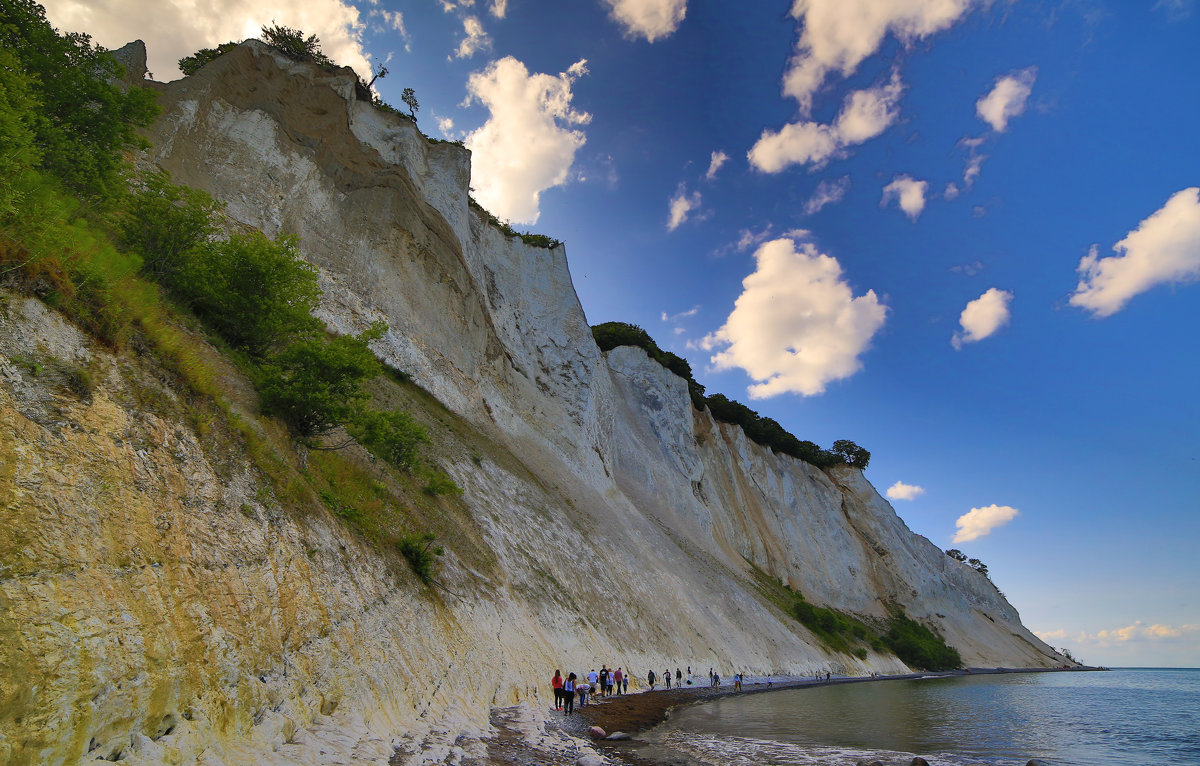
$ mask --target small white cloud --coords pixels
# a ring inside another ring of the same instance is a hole
[[[493,16],[501,19],[505,17],[507,9],[507,0],[493,0],[490,11]]]
[[[1029,67],[997,79],[991,91],[977,101],[976,107],[979,118],[986,122],[997,132],[1004,132],[1010,120],[1023,113],[1037,75],[1037,67]]]
[[[948,201],[952,201],[958,197],[960,193],[960,190],[956,183],[952,182],[948,182],[943,193],[943,198]]]
[[[1019,515],[1019,510],[1008,506],[992,505],[979,508],[973,508],[955,521],[957,530],[952,543],[962,543],[972,541],[987,535],[993,530],[1008,523]]]
[[[468,16],[463,19],[464,32],[466,36],[460,43],[455,52],[455,58],[469,58],[477,52],[484,50],[490,50],[492,43],[491,39],[487,34],[478,18],[474,16]]]
[[[850,176],[846,175],[832,181],[821,181],[812,195],[805,205],[805,214],[814,215],[827,205],[836,203],[841,201],[850,188]]]
[[[587,141],[582,131],[569,127],[588,124],[591,116],[571,109],[572,83],[586,72],[586,61],[581,60],[559,75],[531,74],[522,62],[509,56],[492,63],[484,71],[471,74],[468,81],[468,100],[477,100],[489,109],[491,115],[485,124],[467,136],[464,143],[472,152],[472,175],[476,199],[501,219],[528,224],[535,223],[539,215],[539,195],[543,190],[566,183],[576,152]]]
[[[893,199],[898,200],[899,206],[910,219],[915,221],[924,209],[926,202],[925,196],[929,185],[927,181],[918,180],[906,175],[897,175],[893,181],[883,188],[881,206],[885,206]]]
[[[749,388],[751,398],[766,398],[791,391],[809,396],[822,393],[828,383],[851,376],[863,366],[858,356],[866,351],[875,332],[884,324],[887,311],[872,290],[855,298],[836,259],[819,252],[812,243],[781,238],[762,244],[755,252],[756,270],[743,280],[743,291],[723,326],[700,341],[700,347],[709,351],[721,349],[710,358],[716,370],[741,368],[758,383]]]
[[[985,268],[981,261],[977,260],[969,263],[952,266],[949,270],[954,273],[964,274],[968,276],[975,276]]]
[[[1182,284],[1200,278],[1200,187],[1190,187],[1174,194],[1163,207],[1144,220],[1112,248],[1121,254],[1100,258],[1095,244],[1080,262],[1077,270],[1081,278],[1069,303],[1092,312],[1094,317],[1107,317],[1122,309],[1131,298],[1160,284]]]
[[[728,155],[722,151],[713,151],[711,155],[710,165],[706,174],[706,179],[710,181],[714,179],[718,171],[729,159]]]
[[[910,485],[906,484],[901,481],[897,481],[886,491],[886,495],[889,499],[898,500],[912,500],[925,493],[924,488],[916,485]]]
[[[611,15],[624,27],[626,34],[632,37],[641,37],[650,42],[669,36],[676,30],[685,17],[687,0],[603,0],[610,8]]]
[[[449,137],[452,135],[454,128],[454,122],[452,118],[448,117],[438,117],[436,120],[439,130],[443,136]]]
[[[700,305],[696,305],[685,311],[672,315],[668,315],[665,311],[661,313],[661,318],[663,322],[675,322],[695,316],[700,311]]]
[[[690,212],[698,208],[701,203],[701,196],[699,192],[693,192],[689,195],[681,183],[674,196],[669,201],[669,216],[667,224],[668,231],[673,231],[686,221]]]
[[[1011,319],[1009,305],[1013,297],[1011,292],[1003,291],[993,287],[989,289],[978,298],[968,303],[960,315],[961,330],[955,333],[950,342],[957,351],[965,343],[977,342],[991,336]]]
[[[841,153],[850,146],[860,144],[880,134],[898,118],[897,106],[904,87],[897,72],[893,71],[889,81],[870,88],[853,92],[846,97],[842,109],[832,125],[803,121],[786,125],[778,132],[765,130],[747,155],[752,165],[762,172],[776,173],[794,164],[820,164]]]

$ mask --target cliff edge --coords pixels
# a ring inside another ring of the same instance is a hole
[[[902,661],[874,648],[860,656],[832,650],[778,604],[783,584],[818,604],[880,621],[897,608],[936,629],[972,666],[1051,667],[1065,661],[1030,633],[990,581],[911,532],[856,468],[822,470],[756,445],[740,430],[693,408],[684,382],[632,346],[600,353],[572,285],[564,248],[534,248],[496,229],[468,200],[470,157],[460,146],[429,142],[413,123],[356,98],[354,73],[294,62],[251,40],[180,81],[157,85],[162,109],[141,162],[169,171],[176,182],[211,192],[235,225],[300,236],[302,256],[319,268],[324,296],[320,316],[334,333],[356,332],[383,318],[391,329],[372,349],[431,396],[410,395],[407,403],[434,431],[440,462],[464,491],[437,524],[448,549],[436,589],[425,587],[327,511],[291,509],[253,466],[190,418],[186,398],[148,362],[99,347],[33,298],[7,298],[0,319],[0,498],[10,521],[0,532],[0,712],[0,761],[66,764],[96,757],[143,763],[303,763],[461,760],[487,731],[490,706],[547,699],[549,671],[610,663],[635,671],[690,665],[751,673],[904,672]],[[87,360],[97,384],[87,396],[75,396],[17,362],[30,348],[59,360]]]

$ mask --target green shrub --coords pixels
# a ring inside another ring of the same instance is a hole
[[[151,173],[140,180],[136,189],[130,193],[117,219],[118,244],[142,257],[144,273],[169,287],[180,289],[178,276],[198,247],[209,243],[218,234],[214,218],[222,206],[203,191],[172,184],[167,173]]]
[[[289,58],[295,61],[308,61],[316,64],[324,69],[329,70],[336,68],[336,64],[322,52],[319,38],[315,35],[311,35],[306,38],[303,31],[276,24],[271,26],[265,26],[261,28],[263,41],[275,48]]]
[[[961,668],[962,664],[961,658],[957,650],[946,644],[942,638],[925,626],[907,617],[902,611],[890,619],[888,632],[882,637],[884,644],[906,664],[917,669],[936,671]]]
[[[270,348],[318,331],[321,325],[311,314],[318,304],[320,294],[316,269],[299,257],[297,237],[284,235],[273,241],[258,231],[236,235],[224,242],[208,242],[191,249],[192,256],[184,261],[174,282],[177,293],[187,301],[198,315],[230,343],[261,358]]]
[[[444,549],[440,546],[432,547],[436,536],[432,533],[405,535],[396,541],[396,548],[408,562],[414,574],[425,584],[433,584],[433,568],[437,557],[444,555]]]
[[[183,74],[189,76],[194,74],[207,64],[239,45],[239,43],[231,41],[220,45],[216,48],[203,48],[190,56],[179,59],[178,66]]]
[[[420,446],[430,441],[425,429],[408,414],[399,410],[384,412],[372,410],[364,410],[351,417],[346,429],[356,440],[378,458],[403,470],[411,470],[418,465]]]
[[[311,437],[325,433],[340,425],[352,422],[363,412],[369,396],[362,388],[363,383],[380,374],[380,364],[368,347],[368,342],[382,336],[384,329],[380,323],[362,334],[328,339],[320,335],[314,335],[294,342],[263,362],[259,376],[262,412],[280,417],[294,434],[300,437]]]
[[[428,472],[425,477],[426,482],[423,491],[430,496],[447,495],[457,496],[461,495],[463,491],[451,477],[442,471],[434,469]]]
[[[59,34],[49,23],[41,6],[31,0],[0,0],[0,49],[12,54],[0,71],[13,67],[27,75],[17,92],[16,99],[38,101],[37,118],[27,122],[41,151],[40,166],[61,180],[74,191],[97,200],[109,199],[120,187],[120,171],[125,150],[146,145],[136,129],[149,125],[158,112],[153,91],[134,86],[125,91],[109,82],[122,74],[122,67],[108,51],[92,44],[89,36],[82,33]],[[5,88],[22,78],[4,74]]]

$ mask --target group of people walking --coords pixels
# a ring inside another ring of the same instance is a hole
[[[579,698],[580,706],[586,706],[589,697],[593,695],[604,696],[627,693],[629,681],[628,674],[619,667],[615,670],[610,670],[605,664],[598,673],[593,667],[584,680],[571,671],[565,679],[557,668],[551,682],[554,693],[556,710],[563,710],[568,716],[573,712],[576,694]]]

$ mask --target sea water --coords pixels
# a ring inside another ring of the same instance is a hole
[[[971,676],[868,682],[729,697],[677,710],[668,721],[648,734],[652,750],[676,762],[681,755],[692,763],[728,766],[844,766],[861,760],[906,765],[917,754],[934,766],[1019,765],[1035,757],[1053,766],[1193,766],[1200,764],[1200,669],[1125,669],[1107,671]]]

